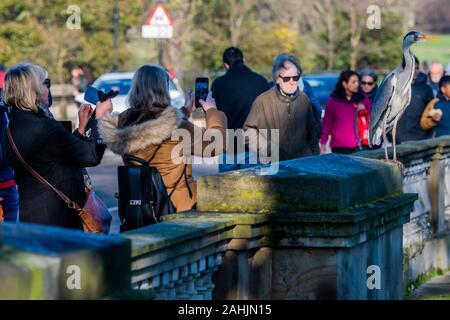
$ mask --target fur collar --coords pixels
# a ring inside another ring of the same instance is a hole
[[[162,142],[171,137],[173,130],[179,127],[184,117],[180,110],[172,107],[168,107],[162,112],[158,118],[135,125],[119,128],[118,129],[119,114],[108,114],[99,121],[99,131],[104,141],[113,152],[120,155],[127,153],[132,154],[145,149],[151,145],[160,145]]]

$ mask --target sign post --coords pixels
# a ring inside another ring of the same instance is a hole
[[[159,52],[158,57],[159,63],[162,67],[163,45],[163,39],[169,39],[173,37],[173,21],[165,8],[162,3],[158,3],[152,11],[145,23],[142,27],[142,37],[145,38],[155,39],[159,39]]]

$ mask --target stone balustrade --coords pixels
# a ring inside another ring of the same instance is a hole
[[[414,209],[410,217],[410,221],[404,225],[403,231],[404,265],[404,284],[408,288],[415,282],[418,277],[438,269],[447,270],[450,266],[450,137],[441,137],[441,138],[409,142],[398,145],[397,156],[404,166],[403,175],[403,193],[418,193],[418,199],[414,204]],[[384,149],[360,152],[354,155],[375,159],[384,159]],[[389,149],[392,159],[391,149]]]
[[[122,234],[132,241],[132,283],[135,288],[154,290],[157,299],[303,299],[400,299],[402,295],[402,255],[402,225],[408,221],[416,195],[402,193],[402,178],[397,167],[372,160],[346,156],[329,155],[282,162],[277,175],[259,176],[257,168],[200,178],[198,184],[198,211],[166,216],[162,223]],[[375,265],[381,274],[379,291],[370,289],[367,284],[367,269]]]
[[[450,140],[443,138],[399,145],[397,154],[404,165],[403,171],[396,165],[374,160],[384,158],[383,150],[361,152],[353,156],[326,155],[281,162],[277,174],[265,175],[255,168],[200,178],[198,182],[198,206],[196,211],[165,216],[163,222],[116,236],[88,235],[78,232],[45,227],[7,224],[0,226],[0,281],[17,290],[0,290],[0,297],[41,298],[87,298],[106,296],[112,291],[126,290],[127,284],[139,291],[152,292],[155,299],[402,299],[404,290],[419,276],[436,268],[447,269],[450,264],[450,194]],[[86,290],[79,294],[64,289],[65,267],[74,262],[82,263],[91,275]],[[370,284],[371,271],[379,274],[375,282]],[[112,274],[106,277],[105,269]]]

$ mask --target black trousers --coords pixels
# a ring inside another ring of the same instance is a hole
[[[338,147],[335,147],[331,149],[332,151],[332,153],[345,154],[351,154],[360,150],[357,148]]]

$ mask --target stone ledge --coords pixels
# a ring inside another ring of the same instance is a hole
[[[25,252],[9,246],[4,246],[0,251],[0,299],[30,299],[34,300],[39,299],[56,299],[59,295],[59,291],[58,282],[54,281],[53,275],[57,274],[61,267],[61,259],[58,257],[46,256]]]
[[[258,169],[254,168],[206,177],[200,177],[198,183],[198,211],[225,212],[268,213],[276,212],[322,211],[340,211],[376,200],[388,196],[401,193],[402,187],[402,178],[397,166],[374,160],[357,157],[329,154],[327,155],[290,160],[279,163],[279,171],[276,175],[266,176],[258,176]]]
[[[1,292],[0,297],[6,299],[12,299],[18,297],[25,299],[97,299],[118,291],[130,289],[131,280],[130,260],[131,253],[130,241],[119,236],[92,234],[72,230],[32,224],[11,224],[7,223],[3,225],[4,237],[4,244],[0,249],[0,268],[3,279],[18,279],[20,291],[16,292],[11,291]],[[70,290],[66,284],[71,273],[67,273],[69,265],[79,267],[81,289]]]
[[[447,136],[434,139],[429,139],[417,141],[411,141],[397,145],[397,157],[401,162],[406,163],[418,159],[430,159],[435,154],[437,149],[439,149],[444,153],[450,153],[450,136]],[[383,148],[374,150],[357,152],[353,155],[355,156],[373,159],[384,159],[385,157]],[[389,146],[388,151],[390,159],[392,159],[393,152],[393,148]]]
[[[235,226],[232,222],[224,220],[220,221],[198,221],[187,220],[183,221],[173,221],[169,223],[162,223],[151,225],[146,227],[123,233],[122,236],[132,241],[132,257],[138,256],[149,252],[169,248],[175,245],[200,238],[208,234],[220,231],[227,228],[232,228]]]

